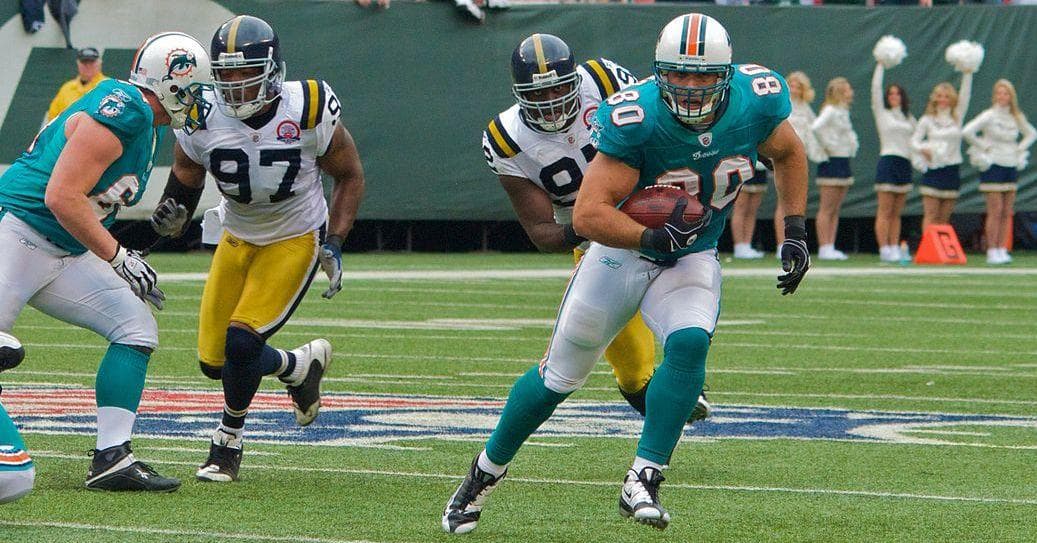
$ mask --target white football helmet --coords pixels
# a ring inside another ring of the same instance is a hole
[[[129,80],[132,84],[153,92],[171,118],[170,127],[183,130],[189,134],[203,125],[211,106],[202,96],[203,91],[212,87],[212,72],[209,56],[204,47],[191,36],[177,32],[165,32],[154,35],[145,40],[136,53],[131,69]]]
[[[668,107],[682,122],[692,125],[699,125],[708,121],[710,116],[719,110],[727,98],[727,93],[733,73],[731,40],[726,30],[716,19],[696,12],[674,18],[663,28],[658,39],[653,68],[662,96]],[[669,83],[664,75],[670,72],[699,73],[714,73],[720,75],[716,83],[703,87],[686,87]]]

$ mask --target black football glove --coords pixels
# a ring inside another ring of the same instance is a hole
[[[689,246],[696,240],[698,235],[709,226],[711,218],[711,209],[707,207],[703,216],[694,222],[689,222],[684,219],[684,212],[689,202],[687,198],[682,197],[676,203],[670,215],[661,227],[652,229],[646,229],[641,236],[640,245],[642,250],[649,250],[664,254],[676,252]]]
[[[809,253],[806,241],[806,233],[805,220],[802,215],[785,216],[784,221],[785,239],[779,249],[782,267],[786,273],[777,277],[777,288],[781,289],[783,295],[794,293],[808,270],[810,263]]]

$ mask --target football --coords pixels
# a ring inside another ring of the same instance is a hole
[[[684,220],[691,222],[699,220],[705,213],[705,209],[696,197],[675,186],[667,185],[651,185],[634,193],[618,208],[640,224],[649,228],[657,228],[662,226],[672,212],[678,200],[683,197],[688,199],[688,204],[684,212]]]

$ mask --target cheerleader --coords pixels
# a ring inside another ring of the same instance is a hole
[[[910,143],[917,121],[910,113],[907,93],[900,85],[891,84],[883,89],[884,71],[899,64],[906,55],[906,48],[902,41],[892,36],[885,36],[877,42],[873,52],[876,60],[876,64],[871,83],[871,106],[880,142],[880,156],[876,167],[875,187],[877,198],[877,208],[874,228],[882,262],[898,262],[901,258],[900,250],[901,218],[906,199],[912,185],[912,148]]]
[[[960,149],[962,137],[963,118],[969,106],[973,74],[982,62],[983,50],[979,44],[962,41],[947,48],[946,58],[962,75],[960,92],[947,82],[938,83],[931,92],[924,114],[918,122],[911,140],[912,147],[920,156],[920,164],[923,174],[920,190],[923,202],[923,230],[931,224],[949,224],[951,215],[960,191],[960,166],[963,160]]]
[[[1037,139],[1037,132],[1019,108],[1015,89],[1011,82],[1001,78],[994,84],[991,107],[965,125],[962,131],[963,138],[970,144],[969,153],[971,163],[981,171],[979,190],[986,195],[986,215],[985,230],[987,242],[987,264],[1008,264],[1012,260],[1007,250],[1019,171],[1025,168],[1028,161],[1029,149]]]
[[[845,77],[837,77],[828,82],[826,88],[824,105],[811,127],[828,157],[828,161],[818,164],[816,182],[820,189],[820,202],[815,221],[819,246],[818,259],[823,260],[847,260],[847,255],[835,248],[834,243],[838,225],[839,213],[843,200],[854,180],[849,159],[855,156],[859,146],[858,139],[850,121],[849,108],[855,93]]]
[[[754,177],[743,183],[734,204],[730,219],[730,226],[734,247],[734,259],[758,259],[763,257],[764,253],[751,247],[758,211],[763,197],[767,190],[768,177],[767,170],[762,160],[766,160],[761,156],[761,160],[756,162]]]

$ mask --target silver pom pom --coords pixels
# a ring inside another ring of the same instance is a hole
[[[984,49],[982,45],[976,42],[962,40],[951,45],[946,49],[945,56],[946,61],[954,67],[956,71],[967,73],[972,73],[976,72],[982,63],[984,56]]]
[[[891,35],[886,35],[877,41],[872,52],[876,61],[881,64],[887,69],[894,67],[900,64],[907,55],[906,47],[903,41]]]

